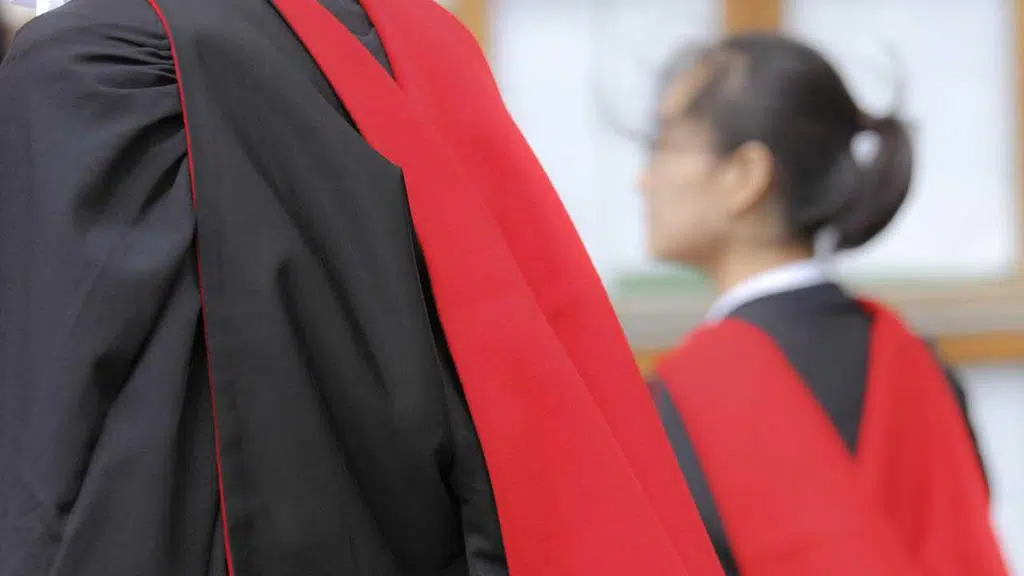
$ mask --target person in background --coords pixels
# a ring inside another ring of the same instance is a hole
[[[721,571],[607,295],[554,189],[503,106],[485,57],[472,35],[432,0],[75,0],[34,19],[21,30],[0,72],[0,396],[0,576],[457,576],[674,575],[713,576]]]
[[[650,249],[658,258],[697,267],[713,281],[719,293],[704,322],[660,363],[650,384],[668,436],[727,575],[1002,575],[1006,572],[989,518],[989,492],[961,393],[925,344],[883,305],[851,296],[831,276],[826,256],[834,249],[852,249],[867,243],[887,226],[907,197],[913,169],[913,148],[905,125],[895,116],[873,117],[860,109],[831,65],[812,48],[781,35],[752,33],[729,37],[706,49],[682,51],[667,67],[659,109],[659,128],[642,182],[647,207]],[[826,258],[815,257],[815,243]]]

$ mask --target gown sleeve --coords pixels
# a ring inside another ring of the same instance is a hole
[[[493,488],[480,441],[453,360],[448,352],[438,315],[431,313],[431,323],[442,367],[446,408],[451,440],[445,452],[444,466],[448,471],[448,484],[459,507],[467,570],[470,576],[508,576],[509,572],[500,523]],[[427,270],[421,251],[417,250],[417,261],[422,279],[427,277]],[[425,286],[425,293],[429,309],[433,310],[435,305],[429,286]]]
[[[452,467],[452,487],[460,506],[462,526],[469,572],[470,576],[505,576],[509,575],[493,491],[479,440],[463,397],[455,387],[446,389],[450,409],[449,414],[452,427],[454,449]]]
[[[720,516],[708,483],[699,462],[695,448],[690,439],[681,415],[675,405],[666,384],[657,376],[650,376],[647,381],[648,388],[653,400],[662,425],[701,517],[725,576],[737,576],[739,571],[724,529],[724,525]]]
[[[34,20],[21,30],[0,70],[0,287],[0,576],[133,576],[222,575],[224,550],[218,549],[216,491],[211,414],[199,320],[200,310],[193,246],[194,227],[184,133],[176,76],[166,38],[147,2],[74,2]]]
[[[965,389],[957,371],[951,366],[941,361],[936,354],[936,357],[944,371],[947,381],[950,385],[956,401],[962,415],[980,466],[981,472],[985,480],[986,485],[991,490],[989,478],[984,460],[970,414],[969,403]]]
[[[970,413],[969,400],[961,377],[956,369],[942,359],[935,342],[924,338],[925,343],[931,351],[935,361],[942,370],[951,389],[958,407],[962,415],[983,476],[987,487],[991,488],[987,471]]]

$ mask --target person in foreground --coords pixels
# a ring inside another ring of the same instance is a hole
[[[722,573],[605,292],[554,190],[503,107],[485,60],[473,37],[433,0],[75,0],[32,21],[20,32],[0,72],[0,225],[0,375],[0,575],[102,576],[555,575],[712,575]]]
[[[714,281],[721,293],[702,324],[662,361],[650,383],[667,432],[726,573],[746,575],[1006,575],[989,517],[989,493],[959,389],[951,383],[925,343],[909,331],[894,313],[878,303],[853,298],[832,280],[825,262],[813,256],[815,240],[828,253],[828,239],[846,249],[862,246],[885,228],[905,199],[912,179],[912,146],[905,127],[896,117],[871,117],[858,108],[834,69],[813,49],[776,34],[737,35],[696,53],[684,51],[668,66],[660,112],[660,129],[643,183],[649,210],[649,242],[654,253],[663,259],[696,266]]]

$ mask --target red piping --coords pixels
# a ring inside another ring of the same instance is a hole
[[[224,488],[220,438],[216,404],[216,399],[208,334],[206,296],[202,276],[202,269],[200,265],[198,231],[195,238],[198,283],[201,305],[201,316],[207,360],[208,377],[213,421],[218,489],[218,494],[228,576],[235,575],[229,535],[227,511]],[[191,134],[183,88],[181,84],[181,72],[177,52],[169,24],[156,0],[147,0],[161,23],[169,42],[173,62],[178,80],[178,91],[181,104],[183,122],[186,140],[186,148],[193,208],[197,212],[197,202],[194,163]]]

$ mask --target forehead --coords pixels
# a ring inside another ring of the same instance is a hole
[[[659,116],[663,119],[676,118],[684,114],[694,100],[707,85],[711,79],[712,68],[707,62],[702,62],[682,71],[669,81],[662,95],[658,109]]]

